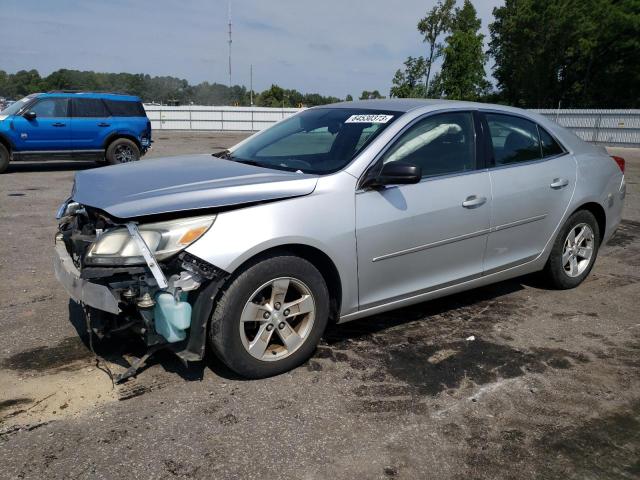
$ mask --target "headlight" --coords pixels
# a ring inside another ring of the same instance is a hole
[[[158,260],[163,260],[181,251],[201,237],[212,225],[216,216],[202,216],[185,219],[139,225],[137,229],[149,248],[154,254]],[[144,264],[145,261],[133,238],[129,234],[127,229],[123,227],[118,227],[103,234],[90,248],[86,256],[86,263],[96,265],[123,265]]]

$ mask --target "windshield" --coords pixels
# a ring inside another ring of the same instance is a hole
[[[15,114],[23,108],[27,102],[31,101],[35,97],[32,95],[23,98],[15,102],[4,110],[0,111],[0,115],[5,116],[9,116]]]
[[[273,126],[263,133],[249,140],[230,153],[225,153],[224,158],[270,168],[317,174],[326,174],[340,170],[350,162],[355,156],[400,115],[396,112],[338,108],[321,108],[306,110]]]

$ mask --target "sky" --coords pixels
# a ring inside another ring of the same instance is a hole
[[[59,68],[113,72],[145,73],[185,78],[193,84],[205,81],[228,84],[228,0],[0,0],[0,69],[9,72],[35,68],[44,76]],[[231,0],[231,15],[233,26],[232,62],[232,82],[249,87],[252,64],[254,90],[261,91],[276,83],[283,87],[344,98],[348,93],[357,96],[364,90],[378,90],[384,95],[388,95],[392,77],[408,55],[426,55],[426,49],[416,28],[417,21],[435,4],[436,0]],[[494,7],[502,4],[503,0],[473,0],[486,36]]]

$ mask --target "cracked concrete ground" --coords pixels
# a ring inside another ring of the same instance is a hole
[[[545,291],[534,278],[521,278],[331,328],[313,358],[295,371],[268,380],[246,381],[237,378],[213,359],[185,368],[169,354],[159,354],[134,381],[114,389],[104,370],[121,371],[131,355],[140,354],[139,345],[114,342],[97,345],[101,360],[97,365],[84,339],[81,313],[54,280],[50,261],[55,209],[70,191],[74,170],[95,167],[90,162],[18,163],[0,178],[0,326],[0,478],[249,478],[361,479],[634,478],[640,477],[640,256],[640,150],[614,150],[627,159],[628,194],[624,220],[616,237],[602,250],[592,273],[583,285],[572,291]],[[206,152],[233,145],[242,135],[233,134],[157,131],[153,152],[144,162],[163,155]]]

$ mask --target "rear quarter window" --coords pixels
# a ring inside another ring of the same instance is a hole
[[[109,100],[105,100],[107,107],[113,116],[120,117],[146,117],[146,113],[141,103],[133,101]]]

